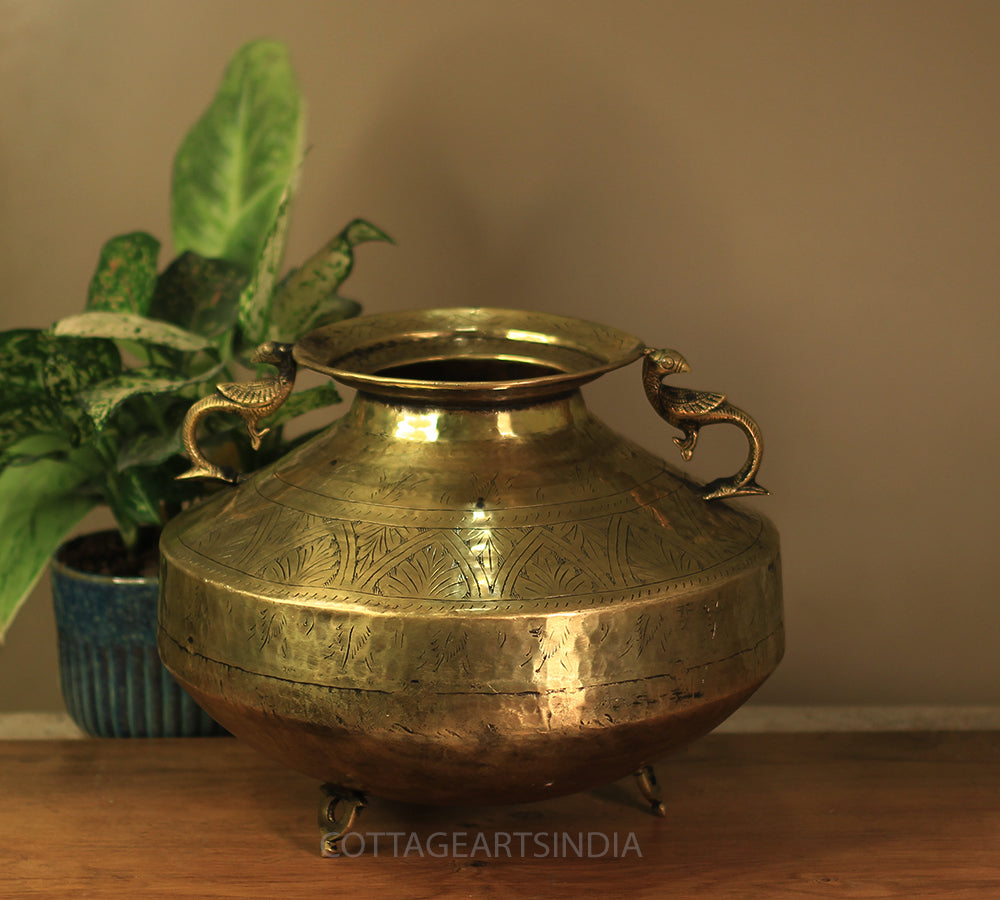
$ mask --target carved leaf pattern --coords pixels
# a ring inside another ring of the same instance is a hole
[[[377,485],[371,490],[369,495],[371,500],[391,503],[399,500],[413,490],[426,484],[428,480],[425,476],[421,476],[411,473],[395,478],[383,473],[379,478]]]
[[[532,652],[527,655],[521,666],[535,663],[535,673],[539,671],[549,658],[554,657],[560,658],[564,669],[566,665],[566,656],[563,652],[566,645],[572,638],[572,632],[568,621],[558,617],[552,617],[545,624],[530,629],[530,633],[538,642],[537,652]]]
[[[447,671],[457,671],[467,675],[470,670],[467,652],[467,633],[463,631],[449,631],[445,632],[437,631],[429,640],[420,658],[419,667],[428,666],[433,672],[438,672],[443,668]]]
[[[474,568],[483,575],[481,583],[485,589],[483,594],[493,594],[504,559],[510,555],[514,546],[514,537],[509,530],[483,528],[462,532],[460,536],[463,542],[469,549],[469,559],[476,564]]]
[[[424,547],[405,559],[379,580],[378,587],[382,595],[434,599],[465,599],[472,595],[465,576],[453,556],[440,545],[432,544]]]
[[[724,508],[714,509],[692,494],[703,524],[706,516],[719,518],[719,528],[693,528],[685,511],[686,497],[676,497],[669,522],[653,501],[626,512],[567,522],[538,523],[528,527],[430,528],[324,518],[280,505],[244,509],[239,494],[221,515],[191,534],[198,551],[228,567],[273,582],[315,589],[344,589],[388,598],[459,600],[484,598],[494,600],[543,600],[627,590],[663,581],[665,571],[682,578],[693,577],[742,553],[754,543],[760,523],[748,514],[745,521]],[[485,492],[496,484],[492,474],[478,483]]]
[[[332,638],[328,644],[324,659],[338,659],[344,667],[357,663],[365,666],[368,670],[372,669],[371,647],[369,646],[373,631],[366,625],[360,626],[348,623],[340,623],[334,628]]]
[[[354,573],[347,573],[348,577],[360,582],[364,577],[365,572],[375,567],[381,559],[412,538],[419,534],[418,529],[395,528],[367,523],[356,523],[353,528],[357,546],[357,562]]]
[[[267,646],[274,644],[279,655],[286,658],[288,654],[287,642],[285,636],[286,618],[283,613],[272,612],[268,609],[263,609],[258,612],[256,619],[249,628],[248,639],[256,644],[258,652]]]
[[[620,656],[624,657],[633,654],[640,658],[647,649],[663,651],[667,650],[669,645],[669,634],[665,627],[662,615],[658,614],[654,616],[647,613],[642,613],[636,618],[632,632],[625,639]]]
[[[551,547],[542,547],[530,560],[514,581],[512,594],[517,598],[545,598],[591,592],[599,589],[590,576],[581,569],[579,565],[557,553]]]
[[[340,546],[335,536],[327,535],[313,541],[300,545],[285,553],[262,568],[260,576],[271,580],[295,583],[320,583],[327,585],[334,581],[339,570],[340,562]]]
[[[681,575],[692,574],[706,567],[706,563],[693,556],[690,552],[690,545],[684,545],[680,540],[665,537],[664,532],[642,527],[635,523],[630,523],[626,540],[626,557],[628,569],[628,579],[634,584],[649,584],[662,579],[664,570],[671,570]]]

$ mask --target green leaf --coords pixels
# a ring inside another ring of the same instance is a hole
[[[171,393],[177,393],[187,387],[210,380],[221,372],[222,365],[217,366],[189,378],[179,378],[160,375],[144,370],[134,370],[86,391],[81,395],[81,400],[96,429],[100,431],[116,408],[130,398],[140,395]]]
[[[243,46],[231,60],[212,104],[184,139],[174,162],[171,209],[175,253],[192,250],[204,257],[228,259],[252,270],[273,223],[286,187],[300,163],[304,129],[303,105],[286,46],[276,41],[256,41]]]
[[[326,383],[319,386],[293,393],[275,413],[264,421],[264,425],[268,427],[280,426],[292,419],[307,412],[332,405],[341,402],[341,398],[333,383]]]
[[[103,246],[96,271],[90,283],[86,308],[90,311],[120,312],[146,314],[152,300],[157,279],[157,259],[161,243],[154,237],[142,231],[114,237]]]
[[[100,312],[88,312],[60,320],[54,327],[53,332],[56,336],[98,337],[120,341],[131,341],[156,344],[183,351],[196,351],[206,349],[211,346],[211,341],[207,338],[166,322],[151,319],[135,314]]]
[[[360,304],[339,296],[337,291],[350,274],[354,264],[353,248],[359,244],[370,241],[392,241],[388,235],[367,221],[356,218],[299,268],[282,284],[274,304],[267,339],[286,341],[294,341],[315,327],[355,315],[360,311]]]
[[[44,332],[27,329],[0,332],[0,383],[4,387],[0,394],[0,453],[5,451],[24,437],[58,426],[59,414],[47,396],[45,383],[46,347]]]
[[[23,438],[42,433],[61,433],[71,442],[79,441],[81,427],[88,427],[77,400],[79,394],[93,383],[113,377],[121,370],[120,356],[112,342],[96,339],[57,339],[45,330],[18,330],[0,333],[0,383],[4,384],[0,397],[0,453],[4,453]]]
[[[128,546],[134,545],[134,538],[130,539],[127,532],[131,530],[131,526],[154,525],[162,524],[158,498],[162,495],[161,480],[154,469],[142,468],[133,468],[119,473],[118,490],[110,505]]]
[[[239,297],[248,279],[246,270],[240,265],[221,259],[206,259],[191,251],[187,251],[173,261],[158,279],[153,300],[149,312],[150,317],[166,321],[207,337],[216,337],[230,330],[236,324]]]
[[[297,171],[286,186],[274,220],[266,238],[251,279],[239,298],[239,324],[247,341],[254,345],[264,342],[269,331],[271,301],[281,268],[285,247],[290,215],[291,202],[297,177]]]
[[[121,447],[117,460],[117,466],[120,471],[137,466],[158,466],[171,457],[181,453],[183,449],[181,429],[175,429],[166,434],[157,432],[139,433],[133,436]]]
[[[86,480],[86,473],[70,463],[52,460],[41,460],[30,465],[9,467],[0,472],[0,567],[0,643],[14,616],[37,582],[52,554],[72,529],[95,504],[95,500],[75,491]]]
[[[92,337],[56,338],[45,332],[44,343],[46,356],[45,369],[45,390],[52,400],[64,408],[75,402],[80,393],[94,384],[108,379],[118,374],[122,367],[120,354],[113,343],[99,335]],[[81,315],[106,316],[117,318],[117,313],[94,313]]]
[[[17,329],[0,332],[0,381],[3,385],[3,390],[0,394],[0,404],[16,406],[22,398],[32,394],[44,393],[46,361],[48,357],[49,343],[46,332],[38,329]]]
[[[24,465],[35,461],[40,458],[69,452],[72,448],[65,435],[55,432],[35,432],[11,445],[0,460],[0,467],[8,464],[17,465]]]

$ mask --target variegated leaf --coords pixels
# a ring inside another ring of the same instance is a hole
[[[262,40],[244,45],[231,60],[211,105],[183,140],[174,163],[171,208],[174,245],[178,254],[191,249],[203,257],[228,259],[252,270],[275,218],[286,187],[300,163],[304,131],[302,100],[286,46],[278,42]]]
[[[266,340],[270,329],[271,302],[282,265],[289,223],[291,203],[297,179],[297,172],[286,186],[274,220],[258,258],[250,281],[240,295],[238,312],[239,324],[248,343],[258,344]]]
[[[84,392],[80,397],[83,405],[98,431],[102,429],[110,416],[123,402],[135,396],[147,394],[176,393],[189,386],[211,380],[223,369],[219,365],[194,377],[180,378],[145,373],[141,370],[126,373],[111,381],[99,385]]]
[[[159,525],[163,523],[158,500],[164,495],[163,487],[164,475],[155,468],[131,468],[119,473],[115,491],[107,500],[126,545],[133,546],[137,540],[139,528],[144,525]]]
[[[246,270],[240,265],[219,259],[206,259],[189,250],[173,261],[159,278],[149,313],[150,317],[166,321],[206,337],[216,337],[226,333],[236,324],[239,298],[248,278]]]
[[[122,312],[145,315],[148,311],[157,281],[157,259],[161,243],[154,237],[144,232],[135,232],[116,237],[106,242],[101,251],[97,269],[90,283],[86,308],[90,311]]]
[[[207,338],[166,322],[150,319],[142,316],[131,314],[100,312],[89,312],[59,320],[52,332],[57,336],[96,337],[120,341],[131,341],[156,344],[177,350],[190,352],[206,349],[211,346],[211,341]]]
[[[62,433],[72,443],[79,439],[79,428],[86,425],[85,418],[77,403],[78,394],[93,383],[113,377],[121,371],[120,357],[113,343],[98,339],[56,339],[48,331],[26,329],[0,333],[0,382],[3,386],[0,396],[0,453],[5,453],[21,440],[35,434]]]
[[[134,435],[119,448],[117,467],[119,471],[138,466],[158,466],[171,457],[182,452],[181,430],[177,429],[167,434],[156,432],[141,432]]]
[[[280,408],[271,416],[267,418],[265,424],[270,427],[281,425],[298,416],[310,411],[339,403],[341,398],[335,386],[331,383],[326,383],[316,387],[296,392],[290,396]]]
[[[45,361],[45,391],[53,400],[63,406],[71,405],[82,391],[97,383],[107,380],[119,374],[122,369],[121,357],[114,343],[99,335],[91,337],[54,337],[49,333],[44,333]],[[94,313],[85,315],[119,317],[113,313]]]
[[[367,221],[356,218],[291,275],[281,286],[275,299],[267,339],[293,341],[314,328],[358,314],[361,305],[339,296],[337,291],[350,274],[354,263],[353,247],[368,241],[393,241],[388,235]]]

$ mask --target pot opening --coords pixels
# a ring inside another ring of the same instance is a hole
[[[296,342],[294,354],[299,365],[330,376],[347,386],[383,397],[399,399],[493,406],[498,402],[525,401],[568,393],[603,374],[640,358],[644,345],[634,336],[590,322],[542,313],[477,307],[380,314],[346,320],[318,328]]]
[[[374,374],[381,377],[427,381],[470,383],[518,381],[562,374],[560,369],[535,362],[494,358],[456,358],[424,360],[378,369]]]

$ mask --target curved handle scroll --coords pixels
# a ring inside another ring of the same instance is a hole
[[[217,385],[216,392],[201,399],[188,410],[182,426],[182,435],[185,453],[193,465],[188,471],[180,475],[178,479],[212,478],[235,484],[245,477],[232,469],[215,464],[206,458],[197,444],[197,427],[202,419],[215,411],[227,411],[236,413],[245,421],[253,449],[259,449],[262,437],[269,429],[258,430],[260,420],[274,413],[285,401],[292,392],[296,371],[296,364],[292,355],[293,345],[271,341],[260,344],[251,358],[252,363],[268,363],[278,367],[278,376],[257,381],[242,383],[226,383]]]
[[[693,454],[700,428],[707,425],[726,423],[736,425],[746,434],[749,444],[749,453],[744,466],[733,476],[716,479],[705,486],[704,499],[709,500],[735,496],[769,494],[767,490],[756,482],[756,475],[762,460],[763,444],[759,428],[754,420],[743,410],[729,403],[724,394],[673,387],[664,384],[663,379],[670,375],[689,372],[690,366],[681,354],[674,350],[666,349],[660,350],[646,349],[644,353],[642,374],[644,389],[651,405],[666,422],[682,431],[685,436],[673,438],[685,460],[689,460]]]

